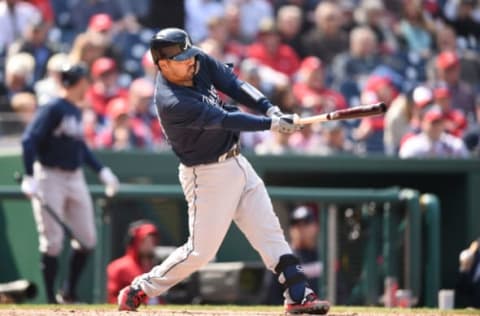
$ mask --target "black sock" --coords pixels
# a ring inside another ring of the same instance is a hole
[[[89,253],[88,251],[75,250],[71,255],[70,260],[69,274],[66,286],[65,287],[65,295],[72,300],[76,300],[76,287],[80,276],[86,264]]]
[[[48,303],[52,304],[56,302],[54,289],[55,281],[56,276],[58,268],[58,262],[57,257],[46,255],[48,254],[42,254],[41,263],[41,268],[43,275],[45,286]]]

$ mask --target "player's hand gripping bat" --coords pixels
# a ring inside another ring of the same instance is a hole
[[[309,117],[299,118],[295,122],[295,124],[304,125],[335,120],[343,120],[354,119],[382,114],[386,112],[387,108],[386,104],[382,102],[373,104],[358,106],[346,109],[338,110]]]

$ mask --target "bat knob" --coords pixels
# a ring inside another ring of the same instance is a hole
[[[387,106],[384,102],[380,102],[378,105],[379,108],[381,113],[385,113],[387,110]]]

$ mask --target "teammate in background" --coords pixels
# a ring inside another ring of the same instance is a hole
[[[323,271],[323,264],[319,260],[319,256],[317,250],[317,239],[319,231],[318,221],[311,207],[300,205],[291,212],[289,219],[289,228],[290,244],[294,253],[299,259],[303,267],[306,276],[311,287],[314,291],[318,292],[319,279]],[[282,294],[281,285],[276,280],[272,280],[267,304],[277,304],[281,302]]]
[[[112,261],[107,267],[107,295],[108,303],[116,303],[117,297],[121,289],[130,284],[135,277],[152,269],[154,265],[154,250],[159,241],[158,229],[150,222],[144,220],[140,220],[131,223],[128,228],[126,251],[123,256]]]
[[[21,185],[22,191],[32,199],[33,212],[39,236],[39,249],[41,253],[41,264],[46,290],[48,303],[57,303],[54,290],[55,279],[58,271],[58,258],[63,246],[64,230],[41,206],[40,199],[49,206],[70,229],[73,235],[81,241],[72,240],[73,251],[71,256],[69,273],[63,292],[57,299],[65,301],[76,301],[75,289],[82,271],[86,264],[89,252],[96,246],[96,235],[92,202],[81,167],[84,162],[94,170],[105,185],[107,194],[112,195],[116,192],[119,183],[116,177],[109,168],[102,165],[84,143],[79,104],[82,100],[88,87],[87,70],[83,65],[66,65],[60,72],[61,85],[60,96],[39,109],[34,119],[25,131],[22,140],[25,173]]]
[[[456,295],[458,295],[459,301],[463,300],[466,307],[480,308],[480,237],[471,243],[469,247],[461,252],[459,258],[459,274],[456,287]]]
[[[291,134],[302,127],[295,123],[295,115],[285,115],[253,86],[238,79],[229,66],[216,61],[192,45],[190,38],[182,29],[168,28],[158,32],[151,40],[151,52],[155,63],[159,69],[156,83],[155,102],[162,125],[173,150],[180,160],[179,177],[189,208],[189,237],[187,242],[176,250],[164,261],[149,272],[138,277],[119,293],[118,302],[120,310],[136,310],[145,298],[158,296],[209,262],[215,255],[233,220],[258,252],[267,267],[278,275],[280,281],[285,287],[285,308],[287,313],[307,313],[326,314],[329,308],[329,302],[319,300],[308,284],[298,259],[293,253],[286,240],[263,182],[246,159],[240,153],[238,143],[240,131],[272,130]],[[226,105],[219,98],[217,89],[250,108],[267,115],[263,117],[240,112],[237,108]]]

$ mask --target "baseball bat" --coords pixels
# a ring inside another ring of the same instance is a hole
[[[67,236],[68,238],[76,240],[82,249],[88,249],[85,245],[79,238],[75,237],[69,226],[63,221],[62,221],[58,215],[38,194],[35,194],[31,197],[37,200],[38,200],[42,208],[43,209],[50,215],[57,224],[59,224]],[[21,183],[23,176],[20,172],[15,172],[14,177],[17,183]]]
[[[386,104],[382,102],[378,103],[374,103],[374,104],[358,106],[346,109],[339,110],[308,117],[300,118],[294,123],[304,125],[335,120],[343,120],[354,119],[382,114],[386,112],[387,108]]]

